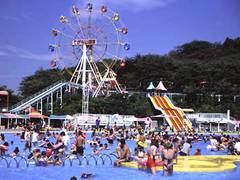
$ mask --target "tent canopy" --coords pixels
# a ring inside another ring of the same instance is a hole
[[[0,113],[0,117],[1,119],[4,118],[9,118],[6,116],[2,113]]]
[[[163,84],[161,80],[156,88],[156,90],[158,90],[167,91],[167,90]]]
[[[50,115],[49,119],[53,120],[53,119],[57,120],[55,119],[62,120],[71,120],[74,118],[72,116],[68,115]]]
[[[155,87],[151,81],[147,89],[148,90],[154,90],[155,88]]]
[[[33,111],[28,114],[29,118],[40,118],[41,119],[48,118],[48,116],[43,115],[40,113],[36,111]]]
[[[24,114],[20,114],[19,116],[23,119],[29,119],[29,116]]]
[[[17,114],[5,113],[3,113],[3,117],[0,118],[16,119],[23,119],[23,117]]]

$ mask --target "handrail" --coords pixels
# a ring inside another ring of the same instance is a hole
[[[46,91],[50,90],[51,88],[55,89],[53,88],[58,86],[56,85],[66,85],[68,82],[62,80],[57,82],[56,82],[53,84],[49,86],[38,92],[27,98],[14,105],[10,108],[11,110],[9,111],[11,111],[16,108],[29,101],[33,99],[33,98],[38,96],[42,94]]]
[[[62,80],[60,81],[58,81],[53,84],[49,86],[34,94],[24,99],[18,103],[12,106],[13,107],[12,110],[15,106],[16,107],[28,101],[34,97],[40,94],[53,87],[59,84],[65,82]]]
[[[98,163],[100,163],[103,165],[105,165],[106,161],[106,159],[109,159],[109,164],[112,165],[114,159],[117,159],[117,156],[113,153],[108,154],[102,153],[101,153],[97,155],[95,154],[89,154],[81,156],[70,154],[63,155],[62,157],[58,157],[61,161],[61,167],[66,166],[66,161],[72,168],[74,160],[76,160],[79,162],[78,165],[81,166],[83,161],[87,162],[86,163],[86,165],[94,165],[90,163],[90,159],[91,160],[93,161],[95,166],[101,165]],[[21,163],[22,161],[24,162],[24,166],[29,167],[29,165],[33,163],[34,166],[38,166],[38,164],[35,160],[31,159],[27,159],[26,157],[20,155],[14,156],[13,157],[9,155],[0,155],[0,164],[2,160],[3,161],[5,162],[7,168],[10,168],[12,164],[14,166],[12,167],[20,168]],[[55,161],[57,157],[52,156],[50,159],[54,161],[53,166],[57,165],[55,162]],[[15,163],[15,167],[14,165]]]

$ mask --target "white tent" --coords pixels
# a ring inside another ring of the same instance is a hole
[[[155,88],[155,87],[151,81],[147,89],[148,90],[154,90]]]
[[[167,90],[163,84],[161,80],[156,88],[156,90],[167,91]]]

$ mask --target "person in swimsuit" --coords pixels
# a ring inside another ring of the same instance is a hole
[[[175,153],[174,156],[175,164],[179,163],[178,162],[178,158],[179,146],[179,142],[178,138],[174,138],[173,141],[173,148]]]
[[[72,180],[77,180],[77,177],[75,176],[73,176],[69,179]]]
[[[198,155],[198,156],[201,155],[201,149],[199,147],[194,154],[195,156]]]
[[[82,173],[81,178],[84,179],[89,179],[93,177],[93,174],[91,173]]]
[[[19,148],[17,146],[12,153],[11,152],[10,156],[14,157],[18,155],[19,153]]]
[[[157,149],[159,148],[159,144],[158,140],[154,139],[151,140],[151,145],[148,149],[148,153],[146,154],[148,154],[147,163],[146,162],[147,167],[151,172],[154,176],[156,173],[156,161],[155,161],[157,157]]]
[[[172,144],[169,142],[168,141],[165,145],[165,149],[163,150],[162,159],[164,163],[163,166],[163,175],[165,176],[169,176],[173,174],[173,160],[175,152],[174,151]]]
[[[9,144],[7,143],[9,142],[5,142],[1,145],[0,146],[0,155],[4,155],[6,151],[8,151]]]
[[[28,149],[30,153],[31,151],[32,146],[31,139],[31,132],[30,128],[27,128],[27,132],[26,130],[24,139],[26,143],[25,142],[25,146],[23,150],[23,154],[25,154],[27,149]]]
[[[79,130],[78,135],[76,145],[77,154],[81,156],[84,154],[84,150],[85,138],[83,136],[82,132],[80,131]]]
[[[116,149],[116,150],[118,157],[114,164],[116,166],[120,166],[121,162],[129,162],[131,159],[131,155],[129,147],[126,144],[125,139],[121,139],[120,142],[119,146]]]

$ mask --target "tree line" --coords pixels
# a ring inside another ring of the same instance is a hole
[[[220,112],[225,113],[229,108],[236,119],[240,117],[240,50],[240,38],[233,39],[228,38],[222,43],[213,43],[205,41],[194,41],[179,46],[165,55],[157,55],[153,54],[139,55],[127,59],[126,64],[123,68],[117,63],[114,70],[118,74],[117,78],[121,85],[128,90],[139,92],[146,92],[146,89],[150,82],[154,82],[155,87],[161,79],[169,92],[180,93],[183,95],[173,97],[173,101],[177,106],[185,108],[192,108],[197,112]],[[138,93],[130,96],[117,94],[107,97],[101,97],[90,100],[90,113],[108,113],[131,114],[140,116],[151,115],[154,113],[150,104],[144,94]],[[10,104],[13,104],[20,100],[29,96],[62,79],[69,80],[70,76],[65,70],[55,69],[50,69],[46,70],[40,69],[33,75],[24,78],[20,84],[19,89],[20,94],[16,95],[10,90]],[[73,95],[66,94],[63,109],[57,108],[55,113],[77,113],[81,112],[81,92]],[[8,88],[5,86],[1,86],[0,90]],[[0,101],[5,102],[4,97]],[[97,63],[100,68],[101,64]]]

